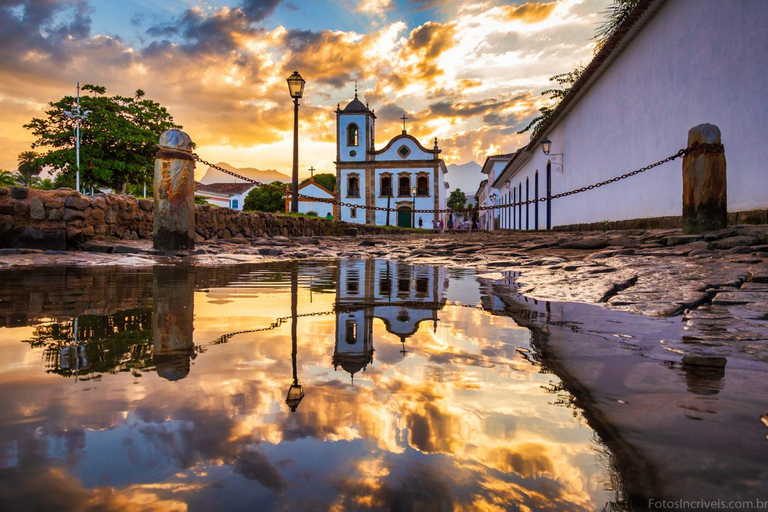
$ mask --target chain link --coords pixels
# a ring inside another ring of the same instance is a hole
[[[675,153],[657,162],[601,182],[560,193],[529,200],[511,203],[477,207],[474,211],[484,211],[523,206],[561,198],[596,189],[634,176],[680,158],[687,154],[718,153],[724,153],[724,146],[720,144],[699,143],[697,142],[688,147],[681,149]],[[269,187],[291,196],[291,191],[275,185],[261,182],[241,175],[205,160],[195,153],[159,146],[160,150],[166,155],[177,153],[180,158],[187,159],[192,159],[226,174],[261,187]],[[338,206],[378,211],[397,212],[397,208],[364,205],[310,196],[298,193],[297,197],[301,199],[307,199],[317,202],[329,203]],[[412,213],[442,213],[465,212],[468,208],[458,209],[412,209]]]

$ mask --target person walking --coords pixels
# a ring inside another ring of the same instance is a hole
[[[447,226],[450,233],[451,232],[453,231],[454,224],[452,214],[449,214],[448,222]]]
[[[423,225],[423,219],[420,217],[418,221],[418,225],[419,229],[422,229]]]

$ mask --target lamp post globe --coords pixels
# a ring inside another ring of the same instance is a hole
[[[542,150],[545,155],[549,155],[551,148],[551,142],[546,136],[540,143]]]
[[[294,133],[293,156],[292,181],[291,194],[291,212],[299,212],[298,187],[298,114],[299,100],[303,95],[305,81],[296,70],[292,75],[287,78],[287,82],[290,96],[294,99]]]

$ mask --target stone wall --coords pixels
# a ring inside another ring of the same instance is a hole
[[[108,237],[124,239],[152,238],[154,201],[125,195],[103,194],[83,196],[70,188],[48,191],[18,187],[0,188],[0,247],[22,247],[64,250],[75,248],[96,237]],[[243,212],[209,206],[197,206],[195,215],[197,240],[244,239],[279,236],[339,236],[348,234],[350,229],[356,229],[359,234],[378,234],[393,232],[377,227],[356,225],[314,218]]]

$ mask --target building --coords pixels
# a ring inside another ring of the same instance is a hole
[[[195,186],[195,195],[203,197],[211,204],[217,206],[230,208],[234,210],[242,210],[245,198],[250,191],[257,186],[251,183],[218,183],[204,184],[196,181]]]
[[[499,191],[493,185],[497,178],[515,154],[514,153],[493,155],[487,157],[481,169],[481,173],[488,177],[481,182],[476,195],[478,199],[478,206],[485,207],[493,206],[499,204]],[[479,213],[479,229],[490,230],[497,229],[499,224],[499,211],[496,209],[482,210]]]
[[[352,376],[372,363],[374,354],[373,337],[373,323],[375,318],[382,320],[387,331],[400,338],[404,350],[407,339],[418,331],[420,324],[425,321],[432,322],[435,329],[438,319],[437,313],[445,306],[444,292],[447,284],[447,274],[445,268],[422,266],[411,266],[387,260],[370,260],[341,260],[338,265],[336,304],[336,338],[333,359],[334,368],[340,367]]]
[[[329,214],[333,214],[334,207],[332,203],[323,201],[318,201],[306,198],[299,198],[299,212],[306,214],[314,214],[320,217],[325,217]],[[334,194],[323,186],[315,182],[313,175],[309,180],[300,186],[298,190],[299,194],[321,199],[334,200]],[[291,197],[286,193],[286,213],[291,211]]]
[[[762,99],[768,87],[768,2],[761,0],[722,2],[715,0],[642,0],[597,54],[530,143],[515,155],[492,183],[503,203],[542,198],[597,183],[661,160],[687,146],[688,129],[705,122],[720,127],[728,168],[727,189],[729,211],[768,210],[765,164],[768,159],[768,146],[764,142],[768,103]],[[506,208],[499,211],[502,228],[537,229],[584,223],[682,216],[682,161],[678,160],[624,180],[579,194],[522,207]],[[544,140],[552,141],[549,155],[545,155],[541,147]]]
[[[406,131],[405,123],[401,134],[395,137],[379,150],[375,150],[375,113],[359,100],[356,92],[354,99],[343,109],[337,107],[337,156],[336,160],[337,180],[335,193],[338,201],[355,204],[360,207],[336,206],[333,217],[347,222],[408,227],[418,224],[420,219],[424,228],[431,229],[438,220],[447,220],[446,214],[430,213],[414,213],[412,209],[445,210],[447,202],[445,176],[447,170],[444,162],[439,156],[441,151],[435,138],[433,148],[428,149]],[[397,212],[378,211],[363,208],[367,206],[390,207]]]

